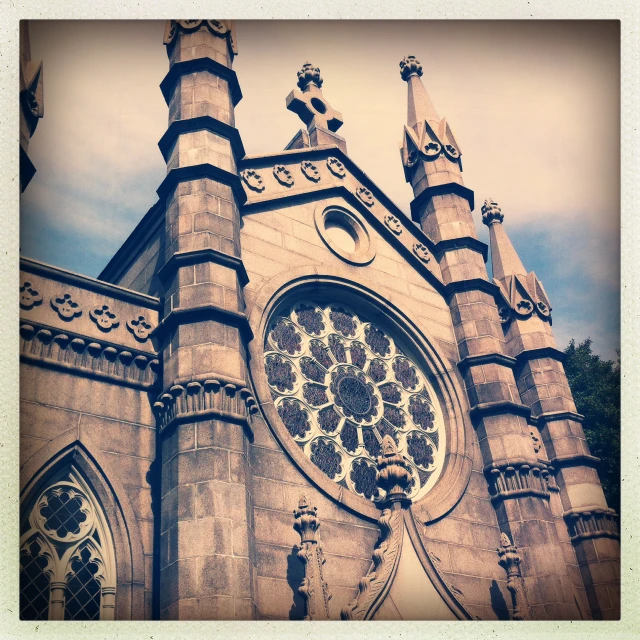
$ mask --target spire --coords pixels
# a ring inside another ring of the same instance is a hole
[[[404,57],[400,64],[400,71],[402,79],[407,82],[408,88],[408,100],[407,123],[408,126],[415,129],[417,124],[425,121],[429,121],[435,124],[440,123],[440,118],[431,100],[421,79],[423,72],[422,65],[413,54]]]
[[[493,270],[493,280],[500,288],[503,306],[499,306],[499,313],[505,322],[514,316],[523,319],[531,316],[535,311],[541,319],[550,319],[551,305],[544,289],[534,272],[528,272],[525,268],[502,225],[504,215],[496,202],[492,198],[487,198],[482,207],[482,222],[489,227],[491,255]]]
[[[517,275],[526,276],[527,272],[502,225],[504,215],[496,202],[488,197],[482,207],[482,222],[489,227],[491,254],[493,269],[493,277],[498,280],[503,280],[506,276]]]
[[[297,73],[299,89],[294,89],[286,98],[287,109],[297,114],[306,126],[307,130],[301,130],[288,145],[286,149],[332,145],[336,145],[346,153],[346,141],[335,133],[342,125],[343,121],[341,113],[333,109],[323,95],[322,88],[323,80],[320,73],[320,69],[309,62],[305,62],[302,67]]]

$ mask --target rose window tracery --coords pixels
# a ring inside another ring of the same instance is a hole
[[[376,501],[385,497],[376,486],[376,461],[381,452],[382,437],[389,435],[394,439],[412,474],[411,499],[420,499],[433,486],[442,467],[445,442],[441,412],[435,400],[435,395],[423,370],[396,342],[383,326],[371,322],[342,303],[321,303],[304,300],[294,304],[272,318],[267,328],[265,343],[265,368],[275,407],[282,423],[309,460],[331,479],[361,496]]]

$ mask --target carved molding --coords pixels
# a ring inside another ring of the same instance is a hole
[[[527,596],[526,589],[521,573],[520,567],[521,559],[517,551],[516,546],[512,544],[508,536],[503,532],[501,535],[501,545],[497,550],[499,558],[499,563],[505,570],[507,574],[507,588],[510,592],[512,597],[513,615],[513,620],[525,620],[532,619],[532,615]]]
[[[577,543],[584,539],[604,537],[619,539],[618,516],[614,509],[596,508],[591,510],[572,510],[565,513],[564,518],[568,526],[570,538],[573,543]]]
[[[330,620],[329,602],[332,596],[328,593],[328,586],[324,579],[323,568],[325,561],[322,549],[316,534],[320,524],[316,507],[311,507],[305,495],[301,495],[298,506],[294,511],[294,529],[301,535],[301,546],[297,555],[304,567],[305,575],[298,590],[305,603],[305,620]]]
[[[166,24],[163,44],[170,45],[175,39],[178,33],[192,33],[203,27],[207,28],[211,33],[219,37],[228,39],[229,46],[233,54],[237,55],[238,51],[234,35],[234,31],[232,22],[228,20],[168,20]]]
[[[219,419],[242,424],[250,430],[250,416],[258,412],[258,404],[248,388],[223,379],[210,379],[203,382],[192,381],[184,385],[174,385],[167,392],[159,396],[153,407],[160,431],[164,431],[171,425],[190,420]]]
[[[488,483],[492,501],[530,495],[537,496],[542,498],[549,499],[549,491],[557,491],[554,477],[547,466],[540,464],[514,463],[508,465],[494,466],[490,465],[484,470]]]
[[[101,344],[88,337],[41,325],[23,323],[20,327],[21,342],[20,351],[22,359],[48,363],[59,368],[72,370],[90,377],[104,378],[116,381],[121,381],[146,388],[153,387],[159,380],[160,366],[159,361],[148,353],[143,353],[124,347]]]
[[[402,549],[404,526],[403,510],[398,508],[393,509],[389,508],[383,510],[382,514],[378,522],[380,529],[380,535],[372,557],[373,564],[367,575],[360,580],[356,597],[341,611],[341,619],[346,620],[371,620],[388,593],[396,573]]]
[[[415,129],[405,126],[401,154],[406,179],[409,181],[414,168],[420,162],[432,162],[443,155],[453,163],[460,164],[461,154],[460,148],[446,119],[442,118],[439,122],[431,121],[423,121],[418,123]]]

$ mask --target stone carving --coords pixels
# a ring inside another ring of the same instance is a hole
[[[273,173],[278,182],[283,185],[289,187],[294,184],[294,179],[292,173],[283,165],[276,165],[273,170]]]
[[[28,360],[42,360],[53,363],[60,368],[74,370],[92,377],[122,381],[133,386],[147,388],[152,387],[159,381],[160,362],[152,355],[127,349],[103,345],[81,336],[62,331],[57,332],[34,324],[24,324],[20,326],[21,344],[21,358]]]
[[[429,252],[427,248],[424,244],[420,243],[413,243],[413,252],[420,260],[426,264],[430,263],[430,256]]]
[[[418,123],[415,129],[405,126],[401,154],[403,165],[405,169],[405,177],[410,177],[411,171],[421,159],[430,163],[444,154],[449,161],[459,164],[461,155],[459,147],[445,118],[438,121],[425,121]]]
[[[90,310],[90,316],[100,330],[104,332],[109,332],[110,330],[119,326],[119,321],[116,314],[111,311],[108,305],[105,305]]]
[[[320,525],[316,507],[311,507],[305,495],[301,495],[298,504],[298,508],[294,510],[294,529],[300,534],[301,544],[297,555],[304,567],[305,574],[298,592],[304,600],[305,610],[305,620],[326,620],[330,619],[329,603],[331,596],[328,591],[328,586],[324,579],[323,572],[323,566],[326,562],[317,535],[317,531]]]
[[[60,293],[52,298],[50,302],[52,307],[58,314],[61,319],[66,321],[70,321],[82,314],[82,308],[80,304],[74,301],[69,293]]]
[[[166,45],[170,45],[174,40],[176,36],[179,32],[188,33],[192,33],[203,27],[207,28],[212,33],[220,37],[226,37],[234,55],[238,53],[231,21],[225,20],[168,20],[165,27],[165,32],[163,42]]]
[[[41,304],[43,299],[41,294],[33,288],[32,284],[28,281],[25,281],[20,287],[19,291],[20,295],[20,307],[25,310],[28,310]]]
[[[504,215],[499,206],[492,198],[486,198],[481,208],[482,216],[482,220],[484,224],[488,225],[494,222],[502,223],[504,219]]]
[[[399,454],[394,441],[390,436],[385,436],[382,443],[382,455],[378,459],[378,473],[376,481],[378,488],[385,492],[385,507],[378,522],[380,533],[372,558],[372,566],[368,573],[360,580],[356,597],[341,612],[341,618],[345,620],[371,620],[388,593],[395,576],[402,549],[402,543],[404,531],[404,521],[403,508],[410,504],[407,494],[411,480],[411,474],[404,458]]]
[[[145,316],[141,315],[126,322],[127,329],[131,332],[136,340],[143,343],[147,341],[153,329],[153,325],[146,321]]]
[[[310,180],[317,183],[320,179],[320,174],[318,170],[316,165],[310,161],[303,161],[301,164],[301,169],[303,174]]]
[[[575,510],[569,511],[563,515],[567,524],[572,542],[577,542],[583,539],[603,537],[607,537],[619,539],[618,516],[613,509],[601,508],[602,509],[584,510],[586,511]]]
[[[336,176],[341,178],[345,177],[346,173],[346,169],[344,165],[341,161],[334,157],[329,157],[326,163],[329,170]]]
[[[217,417],[227,421],[239,423],[250,429],[250,416],[258,412],[259,408],[255,399],[247,387],[240,387],[230,381],[211,379],[203,382],[192,381],[185,386],[179,385],[173,385],[167,392],[160,395],[153,406],[160,432],[176,421],[187,420],[194,414],[198,414],[200,420],[210,415],[213,420]]]
[[[241,177],[247,186],[254,191],[259,192],[264,191],[265,187],[264,183],[261,176],[255,170],[247,169],[241,172]]]
[[[423,73],[422,65],[416,57],[412,55],[407,55],[399,62],[401,76],[404,81],[408,81],[411,76],[414,75],[421,77]]]
[[[320,70],[318,67],[314,67],[310,62],[305,62],[302,67],[297,73],[298,80],[297,84],[300,89],[304,91],[310,83],[315,84],[317,88],[322,88],[323,80],[320,74]]]
[[[361,201],[368,207],[372,207],[375,201],[372,192],[368,189],[364,187],[360,187],[356,190],[356,194]]]
[[[555,489],[553,477],[545,465],[529,465],[523,463],[485,469],[488,480],[491,497],[493,501],[519,495],[534,495],[548,499],[550,489]]]
[[[399,235],[402,233],[402,226],[400,220],[395,216],[391,214],[386,214],[384,218],[384,223],[394,234]]]
[[[345,305],[299,300],[270,320],[266,334],[264,355],[266,375],[279,419],[288,433],[302,449],[306,457],[331,479],[359,495],[378,502],[385,496],[373,488],[371,471],[380,453],[383,437],[388,434],[396,442],[410,469],[410,497],[415,500],[424,495],[431,475],[439,473],[444,439],[439,437],[442,417],[432,399],[436,396],[430,389],[424,373],[397,346],[393,338],[381,327],[366,321]]]
[[[511,542],[508,536],[503,532],[501,535],[500,546],[497,550],[499,558],[499,563],[505,570],[507,574],[507,588],[510,592],[512,597],[513,611],[513,620],[523,620],[532,619],[531,611],[529,605],[524,582],[521,575],[520,566],[521,560],[516,547]]]
[[[530,429],[530,435],[532,440],[534,451],[536,454],[540,452],[541,448],[542,445],[539,437],[539,433],[533,429]]]

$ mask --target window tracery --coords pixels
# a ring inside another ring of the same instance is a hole
[[[116,581],[114,553],[109,531],[98,503],[80,476],[72,470],[50,482],[33,504],[24,523],[20,549],[20,617],[24,620],[86,620],[113,619]]]
[[[421,367],[404,352],[385,329],[341,303],[318,303],[308,300],[301,300],[274,316],[268,325],[265,341],[265,368],[274,404],[285,427],[309,460],[334,481],[368,499],[376,501],[384,497],[375,484],[376,462],[384,435],[390,435],[407,461],[412,475],[410,497],[415,500],[424,496],[436,481],[443,463],[445,442],[441,412],[435,400],[435,395]]]

